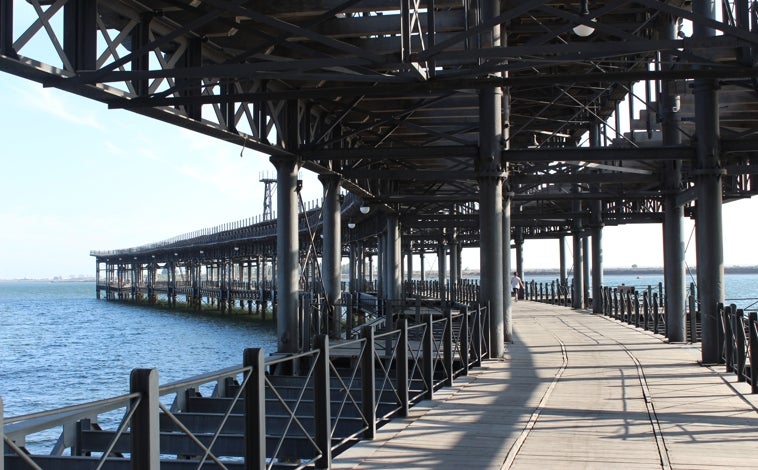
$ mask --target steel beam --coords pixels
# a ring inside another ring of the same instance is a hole
[[[323,236],[322,245],[322,277],[324,285],[324,293],[326,298],[328,318],[329,337],[336,339],[341,335],[340,326],[341,310],[338,304],[341,291],[341,245],[341,210],[339,189],[341,184],[338,176],[323,175],[319,177],[323,185],[323,202],[322,211],[323,217],[322,232]]]

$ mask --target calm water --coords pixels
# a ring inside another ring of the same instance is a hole
[[[222,368],[241,364],[243,350],[248,347],[263,347],[267,353],[277,349],[274,326],[265,327],[231,318],[209,317],[142,307],[96,299],[94,283],[0,283],[0,393],[5,405],[4,416],[14,416],[128,393],[130,370],[139,367],[158,367],[161,384]],[[758,304],[758,275],[726,275],[726,300],[742,308],[755,309]],[[605,276],[604,283],[610,286],[625,284],[642,288],[662,281],[662,276]],[[549,281],[554,279],[527,276],[526,280]]]
[[[129,392],[129,372],[137,367],[158,368],[161,384],[230,366],[241,365],[243,350],[249,347],[262,347],[267,352],[276,352],[276,339],[274,326],[262,326],[245,321],[196,315],[136,306],[96,299],[94,283],[0,283],[0,394],[4,402],[4,416],[14,416],[118,395]]]

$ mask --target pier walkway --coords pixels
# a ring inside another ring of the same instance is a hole
[[[755,468],[758,448],[758,396],[749,395],[749,385],[735,382],[734,374],[723,374],[723,366],[706,367],[698,365],[699,351],[695,346],[668,344],[655,335],[602,316],[549,305],[521,301],[513,306],[514,343],[508,345],[505,360],[487,361],[456,382],[453,387],[440,390],[433,401],[425,401],[411,409],[409,419],[398,418],[378,430],[375,440],[360,442],[334,459],[333,468],[379,469],[542,468],[627,468],[654,469]]]

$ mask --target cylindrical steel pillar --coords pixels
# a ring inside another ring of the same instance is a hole
[[[449,279],[450,279],[449,284],[450,287],[448,296],[451,302],[457,302],[457,287],[460,283],[461,276],[460,271],[460,245],[457,237],[457,233],[454,229],[449,239],[449,270],[450,274]]]
[[[323,217],[322,264],[322,277],[325,291],[328,328],[329,337],[335,339],[341,336],[341,328],[340,324],[341,310],[337,304],[340,298],[341,288],[341,257],[342,253],[340,193],[339,195],[340,181],[339,176],[323,175],[319,177],[323,185],[323,202],[322,213]]]
[[[694,84],[696,152],[696,186],[698,190],[698,197],[696,205],[697,275],[702,323],[702,362],[708,364],[718,362],[720,358],[718,332],[718,304],[724,301],[723,237],[722,228],[722,171],[720,164],[719,112],[716,79],[695,79]],[[708,18],[716,18],[716,10],[718,3],[713,0],[693,0],[693,12]],[[700,23],[694,22],[693,27],[694,37],[698,39],[715,36],[715,30]]]
[[[276,168],[277,178],[277,266],[276,274],[277,280],[277,342],[278,352],[287,353],[297,352],[299,342],[298,333],[298,248],[298,215],[297,210],[298,172],[299,166],[297,160],[292,158],[274,156],[270,159]]]
[[[564,236],[560,236],[558,239],[559,243],[559,273],[560,281],[561,285],[565,285],[567,281],[567,275],[566,252],[566,242]]]
[[[447,300],[446,283],[447,283],[446,274],[447,269],[446,264],[446,245],[444,239],[440,239],[438,242],[437,252],[438,266],[438,277],[440,297],[441,300]]]
[[[385,278],[386,282],[385,286],[385,299],[399,299],[402,287],[401,265],[402,261],[401,256],[401,238],[398,217],[393,214],[387,215],[386,228],[386,236],[384,242],[384,252],[386,272]]]
[[[677,203],[677,195],[680,191],[682,177],[681,172],[681,160],[664,161],[665,189],[663,202],[664,210],[663,237],[665,309],[667,330],[666,335],[671,342],[686,342],[686,307],[685,242],[683,234],[684,207]],[[663,146],[681,145],[682,141],[680,128],[681,118],[679,113],[680,99],[672,82],[665,80],[661,82],[661,109]],[[662,20],[662,37],[672,39],[676,39],[676,18],[667,17]],[[661,61],[667,68],[677,60],[673,53],[664,53]]]

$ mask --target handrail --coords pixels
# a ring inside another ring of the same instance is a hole
[[[132,392],[118,397],[5,419],[0,437],[9,444],[10,453],[5,458],[34,459],[37,454],[26,447],[26,437],[36,432],[63,427],[54,457],[64,459],[63,449],[73,446],[70,458],[82,459],[85,454],[100,454],[101,463],[120,453],[128,453],[141,462],[175,453],[169,440],[157,439],[140,446],[140,452],[131,450],[145,436],[131,431],[136,419],[154,421],[162,414],[172,424],[161,433],[171,432],[174,440],[180,436],[192,443],[198,456],[219,463],[228,461],[215,448],[228,441],[232,418],[243,411],[241,400],[258,404],[244,407],[251,415],[245,415],[245,428],[246,451],[238,454],[254,461],[264,454],[269,464],[279,457],[287,459],[293,454],[303,463],[327,466],[333,451],[359,437],[372,438],[378,424],[393,416],[404,416],[411,405],[425,398],[431,398],[437,388],[450,384],[455,377],[465,373],[470,364],[486,357],[486,316],[479,307],[453,314],[449,309],[435,319],[430,313],[420,325],[408,326],[406,319],[397,320],[398,328],[376,332],[374,327],[364,325],[361,338],[329,346],[326,336],[319,336],[317,349],[294,354],[270,356],[264,359],[260,350],[246,350],[243,365],[225,368],[158,386],[155,369],[139,369],[132,372]],[[214,430],[198,432],[183,422],[183,416],[192,414],[189,404],[205,399],[186,392],[214,382],[218,384],[210,399],[224,406]],[[78,425],[82,419],[97,423],[99,416],[121,409],[126,409],[115,430]],[[302,364],[308,365],[306,375],[281,375],[279,370],[296,372]],[[337,367],[337,359],[341,365],[357,351],[352,367],[347,371]],[[171,407],[158,398],[176,394]],[[284,417],[267,409],[275,403],[284,413]],[[302,411],[310,402],[314,408],[312,415]],[[142,422],[139,429],[159,429]],[[457,335],[453,330],[453,321],[461,325]],[[245,378],[239,386],[235,380],[240,374]],[[293,384],[277,381],[292,377]],[[299,447],[291,447],[299,439],[303,440]],[[453,367],[455,356],[461,364]],[[272,445],[274,454],[265,452]],[[255,356],[259,362],[247,358]]]

